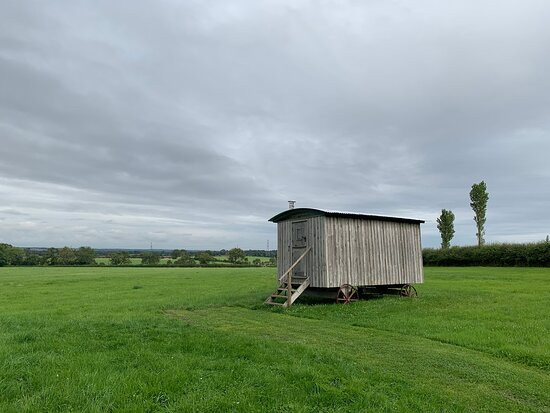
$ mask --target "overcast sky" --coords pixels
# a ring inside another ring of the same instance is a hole
[[[435,220],[443,207],[456,212],[456,244],[475,244],[475,228],[468,196],[472,183],[486,180],[490,194],[486,235],[488,242],[541,240],[550,232],[550,1],[486,1],[227,1],[37,1],[3,0],[0,15],[0,241],[20,246],[75,246],[148,248],[151,241],[155,248],[265,248],[268,238],[274,248],[277,228],[266,220],[287,207],[289,198],[301,206],[415,217],[428,221],[422,226],[424,246],[440,244]]]

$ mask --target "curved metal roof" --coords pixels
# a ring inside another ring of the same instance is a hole
[[[311,217],[316,216],[321,216],[336,217],[373,220],[402,222],[423,224],[426,221],[417,219],[401,217],[387,216],[352,212],[336,211],[332,211],[310,208],[296,208],[285,210],[268,220],[275,223],[290,219]]]

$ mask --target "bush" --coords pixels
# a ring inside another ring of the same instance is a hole
[[[436,249],[428,248],[423,250],[423,261],[425,266],[546,266],[550,266],[550,243],[546,242],[538,243],[512,244],[490,244],[479,247],[478,246],[452,247],[448,249]]]
[[[177,260],[173,261],[173,265],[176,266],[182,266],[187,267],[196,265],[195,260],[190,255],[186,254],[180,256]]]
[[[130,256],[129,256],[128,252],[124,251],[117,251],[110,254],[109,253],[110,264],[113,265],[127,265],[131,264]]]
[[[76,256],[75,263],[78,265],[95,265],[96,263],[95,259],[96,253],[95,255],[95,250],[90,247],[81,247],[74,251]]]
[[[146,252],[141,255],[142,263],[142,265],[157,265],[160,263],[161,257],[159,253],[153,252]]]
[[[245,263],[247,260],[246,256],[243,250],[239,248],[232,248],[228,253],[228,261],[235,264],[241,263]]]
[[[207,264],[215,260],[211,252],[209,251],[206,251],[199,253],[195,258],[198,260],[201,265]]]
[[[0,266],[15,265],[39,265],[41,261],[39,256],[26,249],[20,248],[15,247],[9,244],[0,243]]]

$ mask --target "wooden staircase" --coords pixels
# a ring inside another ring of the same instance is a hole
[[[310,282],[309,277],[302,277],[292,276],[292,271],[297,264],[306,256],[311,249],[310,246],[292,265],[281,277],[279,280],[279,284],[277,290],[266,299],[265,304],[269,305],[290,307],[309,286]]]

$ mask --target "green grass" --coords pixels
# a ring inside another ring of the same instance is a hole
[[[286,310],[266,308],[261,303],[274,287],[274,268],[0,268],[0,412],[11,411],[304,411],[550,411],[550,268],[426,268],[426,283],[419,286],[419,299],[403,299],[393,296],[359,302],[348,306],[300,304]]]

